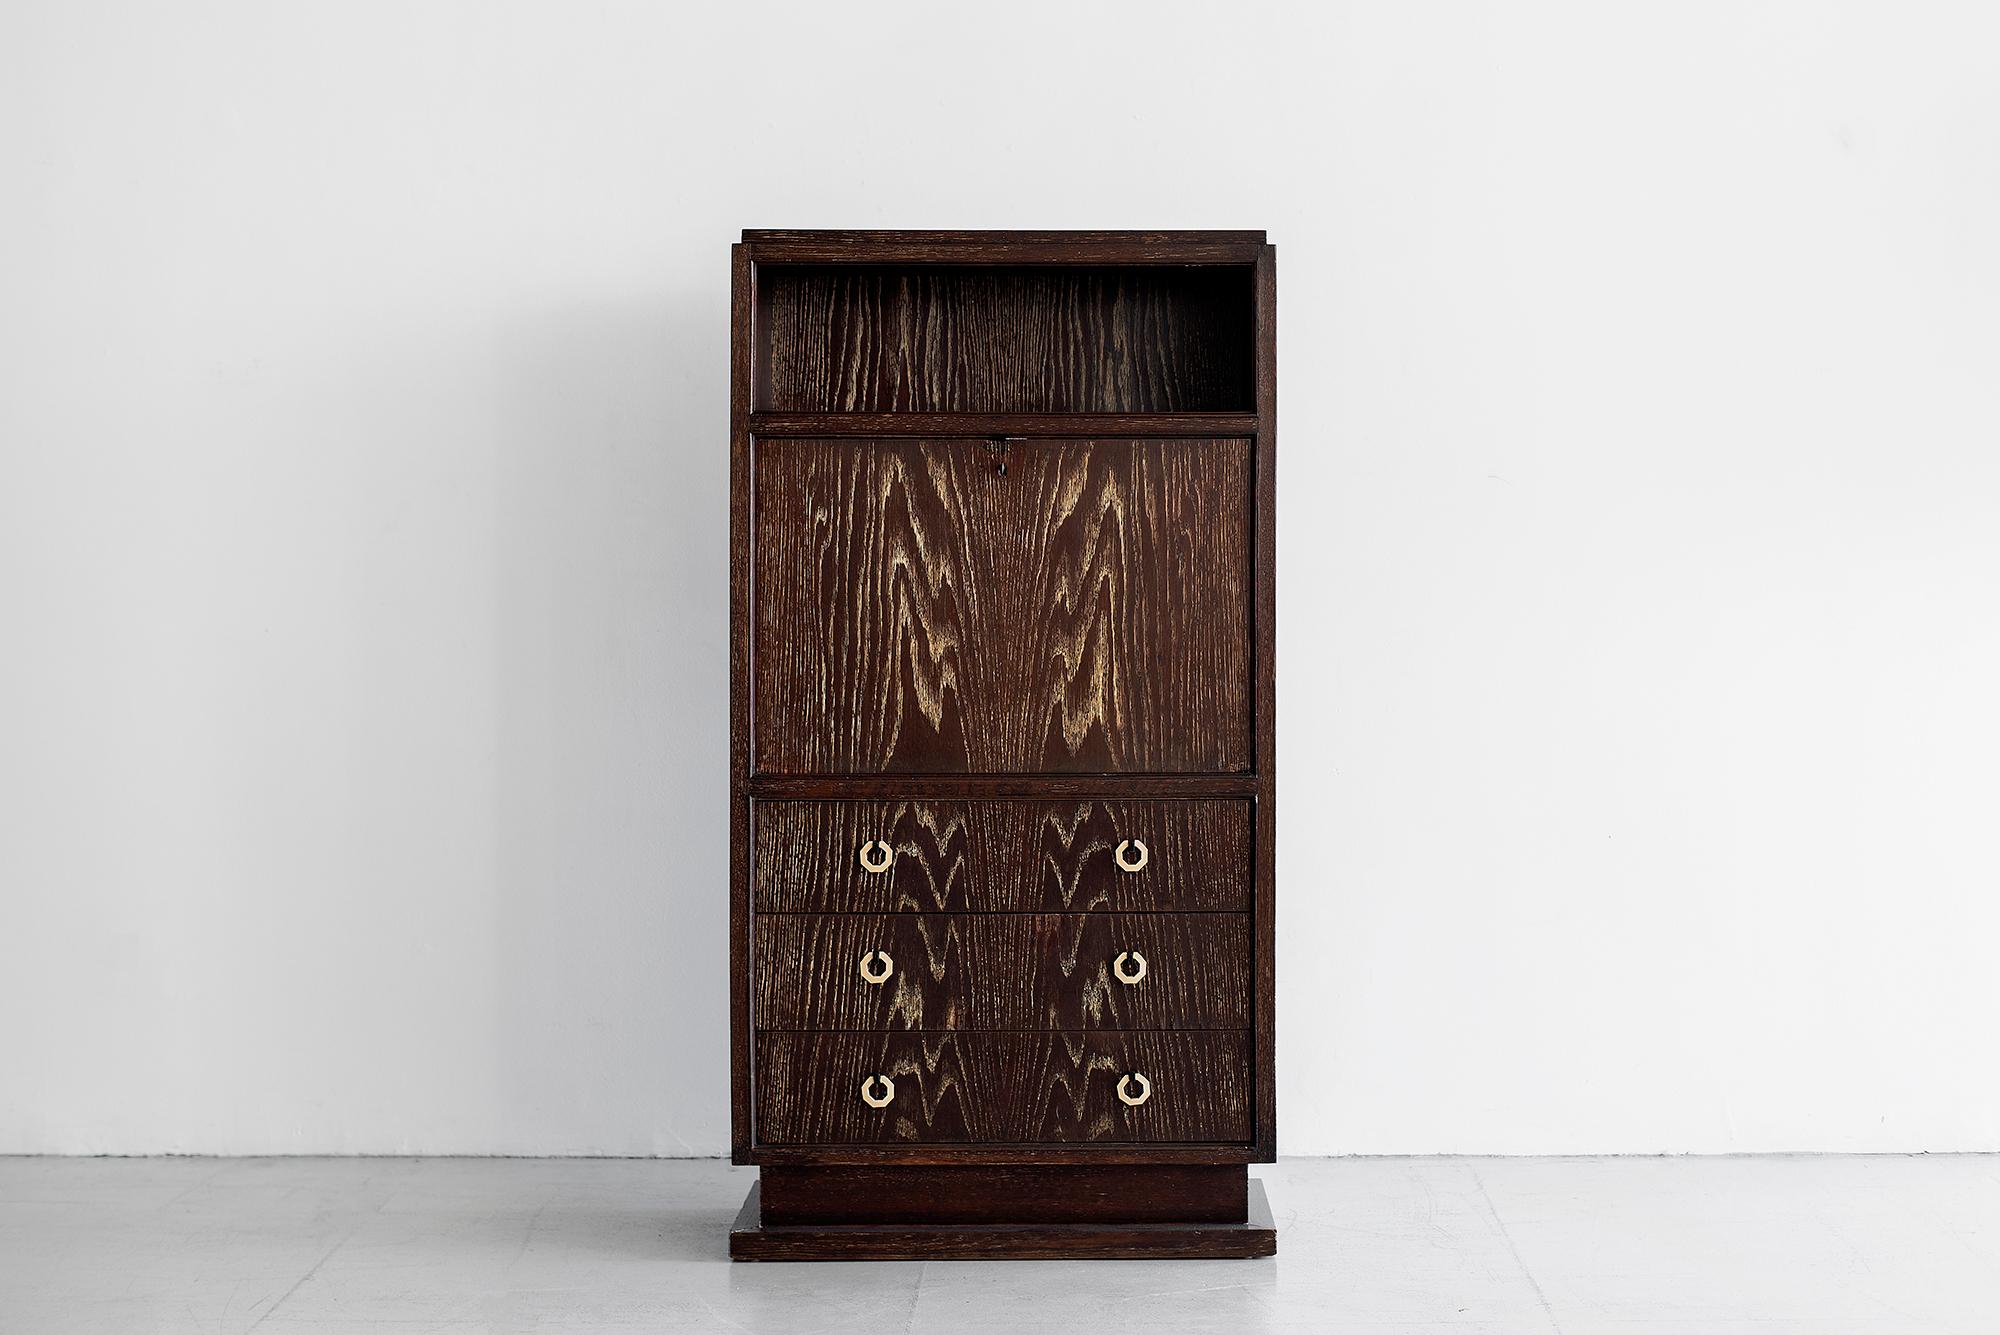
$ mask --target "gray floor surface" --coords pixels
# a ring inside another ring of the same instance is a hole
[[[712,1161],[387,1159],[0,1159],[0,1334],[89,1332],[591,1331],[1120,1332],[1303,1330],[1468,1335],[1782,1335],[1787,1332],[2000,1332],[2000,1156],[1290,1160],[1262,1170],[1281,1229],[1279,1257],[1264,1261],[830,1264],[729,1264],[724,1234],[752,1174]]]

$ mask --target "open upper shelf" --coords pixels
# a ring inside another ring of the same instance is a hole
[[[794,413],[1243,413],[1255,410],[1254,270],[1244,265],[1126,265],[987,267],[917,264],[766,264],[756,270],[754,409]]]

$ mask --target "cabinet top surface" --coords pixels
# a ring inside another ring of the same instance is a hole
[[[929,244],[1055,243],[1085,245],[1174,244],[1266,244],[1266,233],[1262,230],[1100,231],[1082,230],[1028,231],[990,230],[838,230],[743,229],[743,242],[807,241],[852,244],[875,242],[886,245]]]

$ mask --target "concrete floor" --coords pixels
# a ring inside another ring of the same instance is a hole
[[[751,1174],[711,1161],[547,1160],[0,1160],[0,1333],[22,1335],[82,1332],[594,1331],[598,1330],[1056,1332],[1300,1330],[1468,1335],[1727,1335],[1854,1332],[2000,1332],[2000,1158],[1986,1157],[1293,1160],[1262,1171],[1281,1227],[1280,1256],[1269,1261],[733,1265],[724,1259],[725,1233]]]

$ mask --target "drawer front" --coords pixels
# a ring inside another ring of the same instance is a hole
[[[938,915],[764,914],[755,919],[754,1027],[762,1030],[986,1030],[1239,1029],[1249,1027],[1250,934],[1247,914]]]
[[[758,913],[1041,912],[1247,911],[1251,907],[1252,803],[1241,799],[1194,800],[756,801],[752,807],[752,899]]]
[[[753,457],[753,767],[766,774],[1244,772],[1251,768],[1251,443],[1248,439],[987,441],[759,439]]]
[[[1248,1033],[1118,1032],[1043,1034],[905,1033],[883,1034],[766,1032],[756,1038],[755,1104],[758,1142],[771,1145],[994,1143],[1246,1143],[1251,1127],[1250,1047]]]

